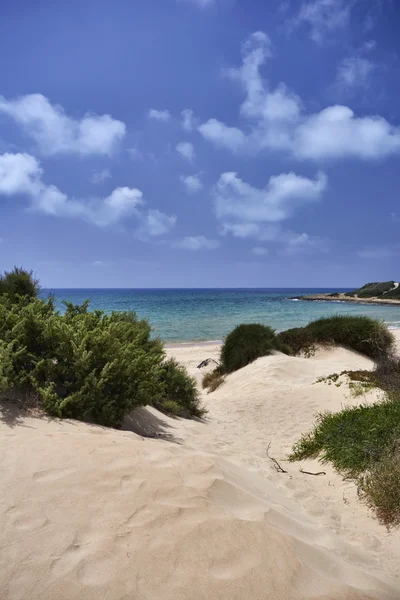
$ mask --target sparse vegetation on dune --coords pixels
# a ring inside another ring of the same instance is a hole
[[[253,362],[258,358],[270,354],[274,350],[280,349],[282,345],[277,338],[273,329],[267,326],[260,324],[241,324],[236,327],[226,338],[221,350],[221,362],[222,368],[225,373],[231,373]]]
[[[223,372],[221,367],[218,367],[213,370],[205,373],[202,379],[202,385],[203,389],[207,389],[209,394],[217,389],[224,383],[225,379]]]
[[[61,315],[56,311],[52,299],[37,299],[39,288],[31,273],[16,268],[11,274],[6,273],[0,281],[0,389],[4,396],[13,395],[19,390],[22,397],[32,396],[49,415],[73,418],[118,427],[126,414],[136,407],[152,404],[161,410],[186,417],[203,415],[195,382],[177,362],[166,360],[162,342],[151,338],[151,328],[146,320],[139,320],[134,313],[126,312],[107,314],[101,311],[88,312],[88,301],[80,305],[66,304],[65,314]]]
[[[400,526],[400,361],[395,358],[377,364],[376,370],[369,372],[344,372],[351,380],[350,384],[361,380],[363,394],[366,388],[379,387],[384,394],[383,400],[370,405],[365,404],[355,407],[348,407],[337,413],[326,413],[319,415],[316,425],[310,433],[304,434],[294,446],[289,459],[293,461],[319,457],[322,462],[331,462],[340,473],[355,480],[359,490],[359,494],[370,508],[374,510],[379,520],[389,528]]]

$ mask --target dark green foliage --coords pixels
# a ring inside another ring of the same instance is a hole
[[[344,346],[366,355],[374,359],[379,359],[389,355],[393,351],[394,343],[394,336],[383,323],[374,319],[364,316],[340,315],[336,316],[319,319],[310,323],[306,328],[316,342],[321,343],[330,343]]]
[[[101,311],[88,312],[88,302],[76,306],[67,302],[64,316],[56,313],[52,299],[40,300],[27,294],[20,296],[13,288],[0,296],[0,391],[11,394],[19,390],[23,396],[37,397],[45,411],[50,415],[96,422],[108,426],[118,427],[127,413],[138,406],[153,404],[172,410],[172,401],[179,407],[179,414],[199,417],[202,413],[194,380],[188,376],[184,369],[172,361],[166,361],[163,347],[160,341],[150,338],[151,329],[147,321],[139,320],[134,313],[113,313],[108,315]]]
[[[397,286],[397,287],[389,292],[385,293],[384,298],[391,299],[395,299],[400,300],[400,286]]]
[[[355,297],[357,294],[357,297],[362,299],[373,298],[400,298],[400,292],[399,287],[394,290],[395,282],[393,281],[389,281],[387,282],[376,282],[368,283],[363,286],[362,287],[351,292],[346,292],[344,296]]]
[[[339,297],[339,293],[332,293],[327,295],[330,297],[335,298]]]
[[[174,359],[169,359],[162,364],[161,380],[163,387],[161,398],[154,405],[161,411],[169,412],[175,415],[183,417],[203,417],[206,411],[200,404],[200,399],[195,380],[189,376],[185,368]]]
[[[209,394],[214,391],[220,387],[224,383],[225,379],[219,366],[212,371],[205,373],[202,379],[202,385],[203,389],[209,388],[208,389]]]
[[[279,333],[277,336],[278,341],[285,345],[290,350],[284,353],[295,355],[303,354],[308,358],[314,355],[316,350],[315,340],[310,331],[306,327],[301,328],[293,328]]]
[[[38,280],[34,276],[32,271],[27,271],[21,268],[15,267],[12,271],[4,273],[0,278],[0,294],[6,294],[15,301],[18,297],[23,298],[23,297],[36,298],[40,292],[40,288]]]
[[[276,348],[276,338],[274,330],[267,326],[259,324],[243,324],[236,327],[226,338],[221,351],[221,363],[225,373],[231,373],[249,364],[262,356],[270,354],[272,350]]]
[[[291,353],[295,355],[303,354],[308,357],[314,355],[317,344],[331,344],[344,346],[366,355],[374,359],[383,359],[392,353],[394,345],[394,337],[384,324],[368,317],[360,316],[344,315],[324,318],[312,322],[305,327],[289,329],[278,334],[277,339],[291,349]]]

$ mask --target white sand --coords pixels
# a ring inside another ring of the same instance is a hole
[[[130,431],[116,431],[76,422],[20,416],[10,404],[2,408],[0,430],[0,600],[217,600],[400,599],[400,533],[388,534],[357,499],[354,485],[315,461],[304,462],[305,470],[326,471],[326,476],[314,477],[299,473],[299,465],[284,461],[291,444],[312,425],[316,411],[338,409],[345,403],[354,403],[345,387],[315,383],[316,378],[350,368],[371,368],[371,361],[341,348],[307,360],[279,355],[264,358],[230,376],[224,386],[204,398],[210,413],[204,422],[170,419],[152,409],[140,409],[126,421],[126,427],[161,439],[146,439]],[[217,346],[185,346],[168,350],[200,378],[204,372],[195,368],[203,358],[219,355]],[[269,441],[272,452],[289,474],[277,473],[265,453]]]

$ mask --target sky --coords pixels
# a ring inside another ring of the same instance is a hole
[[[61,4],[51,1],[5,0],[0,9],[0,271],[19,265],[36,272],[44,288],[273,287],[357,287],[369,281],[399,280],[400,229],[400,5],[394,0],[124,0],[70,0]]]

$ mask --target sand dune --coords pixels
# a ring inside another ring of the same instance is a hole
[[[264,358],[230,376],[223,387],[204,398],[210,411],[205,423],[169,418],[152,409],[142,408],[126,420],[125,427],[134,431],[117,431],[72,421],[61,421],[18,414],[12,405],[2,406],[0,426],[0,597],[5,600],[173,600],[217,600],[400,599],[400,584],[397,571],[400,560],[399,533],[388,534],[357,500],[353,484],[344,481],[327,466],[327,476],[311,477],[299,473],[298,466],[283,460],[294,439],[311,426],[315,412],[324,408],[334,409],[354,400],[346,397],[345,389],[314,382],[316,378],[346,368],[371,367],[371,361],[340,348],[309,360],[278,355]],[[196,367],[200,359],[218,355],[218,347],[174,347],[170,351],[201,377]],[[269,441],[273,453],[289,473],[277,474],[265,452]],[[307,468],[321,470],[321,466],[310,461]]]

